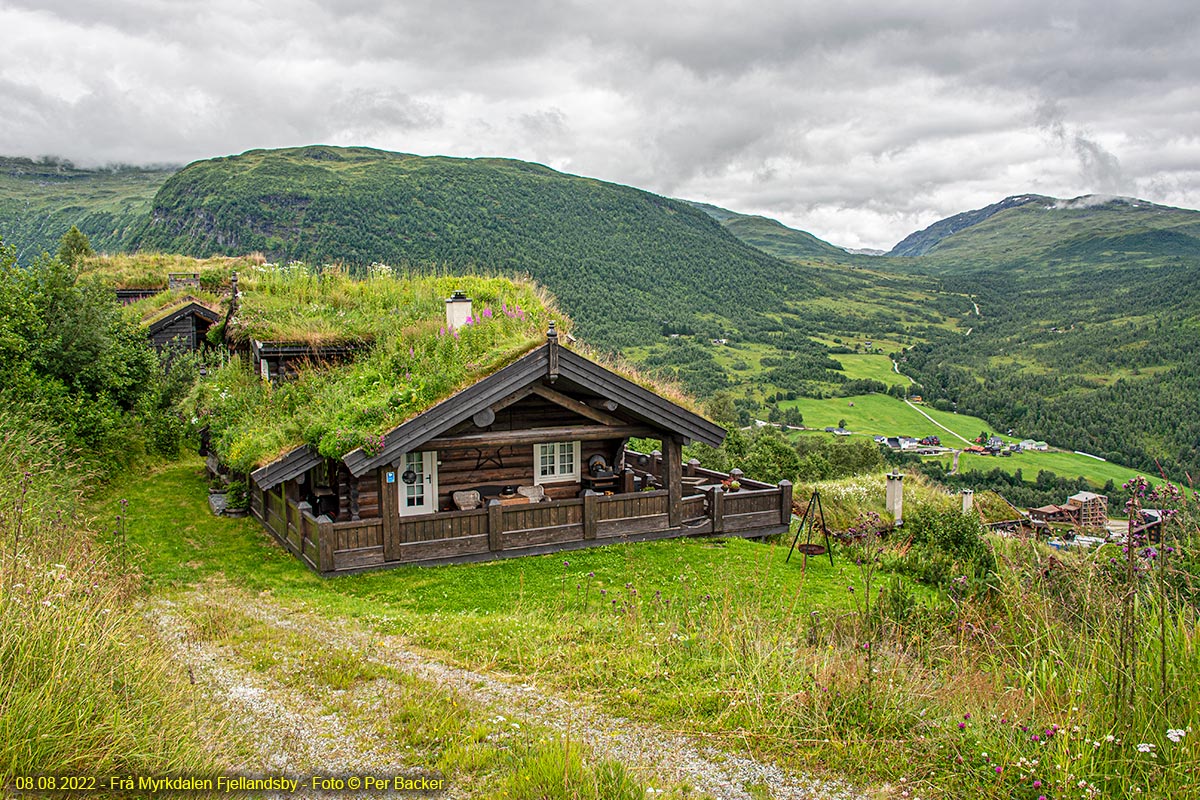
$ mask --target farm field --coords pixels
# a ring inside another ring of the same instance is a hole
[[[874,435],[904,435],[919,438],[929,435],[939,435],[944,446],[965,447],[965,442],[955,439],[903,401],[886,395],[873,394],[844,398],[813,399],[807,398],[784,402],[780,405],[797,407],[803,415],[806,428],[819,428],[836,425],[844,418],[848,428],[857,434]],[[1020,469],[1024,478],[1032,483],[1039,470],[1046,470],[1063,477],[1083,476],[1097,486],[1102,486],[1110,479],[1119,485],[1137,475],[1137,471],[1109,462],[1105,462],[1063,451],[1025,452],[1005,458],[963,453],[960,457],[959,470],[977,469],[983,471],[999,468],[1011,474]],[[990,425],[980,418],[940,411],[931,407],[920,406],[921,410],[938,422],[966,439],[973,439],[983,431],[994,432]],[[1000,435],[1007,442],[1019,441],[1019,437]]]
[[[904,435],[919,438],[929,435],[947,436],[946,432],[899,399],[881,394],[863,395],[822,399],[804,398],[780,403],[781,407],[797,407],[803,415],[805,427],[820,428],[837,425],[840,420],[845,420],[847,428],[856,433],[887,436]],[[950,429],[969,439],[976,437],[983,430],[992,430],[987,422],[975,417],[944,413],[922,407],[925,412]]]
[[[911,384],[911,379],[894,371],[891,360],[888,356],[881,354],[836,354],[831,356],[843,365],[845,376],[850,379],[870,379],[879,381],[888,385],[900,385],[907,386]]]
[[[1143,473],[1109,462],[1103,462],[1075,454],[1062,451],[1050,451],[1040,452],[1033,451],[1019,453],[1011,457],[995,457],[966,453],[960,454],[959,471],[976,470],[986,472],[997,468],[1012,475],[1019,469],[1026,481],[1032,481],[1039,470],[1046,470],[1062,477],[1084,476],[1097,486],[1102,486],[1110,479],[1119,487],[1129,480]],[[1147,475],[1156,483],[1159,476]],[[1118,509],[1113,509],[1111,513],[1116,513]]]

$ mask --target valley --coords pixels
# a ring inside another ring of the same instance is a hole
[[[686,203],[510,160],[426,158],[359,148],[307,147],[207,160],[179,169],[79,170],[65,162],[7,159],[0,171],[0,234],[25,260],[52,246],[63,227],[76,223],[103,251],[173,251],[194,256],[263,254],[270,260],[338,261],[356,270],[378,261],[417,271],[482,270],[527,273],[553,291],[586,340],[675,380],[703,399],[728,392],[746,417],[766,419],[840,393],[884,392],[901,382],[882,357],[894,356],[930,406],[941,400],[987,423],[1153,473],[1200,472],[1200,415],[1192,405],[1200,387],[1191,356],[1200,345],[1198,213],[1123,199],[1059,200],[1028,194],[953,217],[909,237],[886,256],[855,255],[777,222],[699,203]]]

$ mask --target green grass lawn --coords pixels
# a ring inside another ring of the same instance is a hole
[[[122,498],[128,501],[125,524],[131,563],[140,566],[151,593],[187,603],[187,588],[202,581],[228,581],[243,595],[268,594],[273,603],[399,639],[446,662],[525,681],[598,705],[609,713],[700,736],[704,741],[821,774],[896,784],[902,777],[920,796],[1013,798],[1030,788],[1017,759],[1038,758],[1065,796],[1081,766],[1050,767],[1070,760],[1073,738],[1044,747],[1017,728],[1026,722],[1036,730],[1075,719],[1065,708],[1099,702],[1084,671],[1060,677],[1067,664],[1090,664],[1072,650],[1087,639],[1023,649],[1025,655],[1005,661],[1006,648],[974,643],[954,619],[959,608],[935,591],[880,569],[867,587],[867,572],[838,546],[834,565],[821,558],[785,563],[786,544],[696,539],[613,545],[569,553],[445,567],[409,567],[322,580],[271,540],[254,520],[217,518],[208,513],[202,462],[190,457],[119,479],[93,506],[99,526],[116,520]],[[883,627],[876,650],[862,646],[865,597],[878,598],[903,627]],[[861,491],[845,480],[842,493],[871,505],[879,483],[871,478]],[[1103,738],[1109,719],[1081,719],[1087,739]],[[248,631],[239,645],[247,652],[270,651]],[[1086,775],[1108,775],[1118,762],[1088,763]],[[1171,787],[1186,786],[1187,763],[1170,773]],[[1028,641],[1054,639],[1063,627],[1055,622]],[[1128,790],[1127,766],[1113,784]],[[965,612],[974,625],[985,602]],[[1015,622],[1001,613],[994,628]],[[1006,765],[1002,781],[991,764]],[[1089,689],[1082,700],[1072,686]]]
[[[276,602],[332,617],[351,619],[382,634],[399,635],[450,663],[470,668],[524,675],[576,697],[595,698],[610,712],[666,726],[724,736],[745,725],[763,723],[753,706],[734,711],[730,704],[745,688],[725,638],[746,625],[767,632],[855,617],[859,568],[839,553],[832,567],[826,557],[785,561],[790,541],[764,544],[741,540],[687,539],[612,545],[568,553],[444,567],[409,567],[329,579],[319,578],[272,540],[253,519],[216,518],[208,512],[202,461],[192,457],[120,479],[95,505],[99,525],[117,519],[122,498],[128,501],[125,528],[134,563],[139,564],[151,593],[168,596],[217,575],[250,592],[269,592]],[[933,591],[913,584],[915,603],[933,602]],[[800,763],[808,758],[796,752],[787,758]]]

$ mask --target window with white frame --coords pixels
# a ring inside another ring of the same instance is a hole
[[[535,469],[534,480],[535,484],[562,482],[577,482],[580,477],[579,464],[580,442],[558,442],[538,444],[534,446],[534,455]]]

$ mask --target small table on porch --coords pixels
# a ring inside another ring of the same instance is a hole
[[[493,500],[497,501],[502,505],[518,505],[530,503],[530,498],[520,494],[513,494],[509,495],[501,494],[486,494],[482,496],[482,500],[485,507]]]

